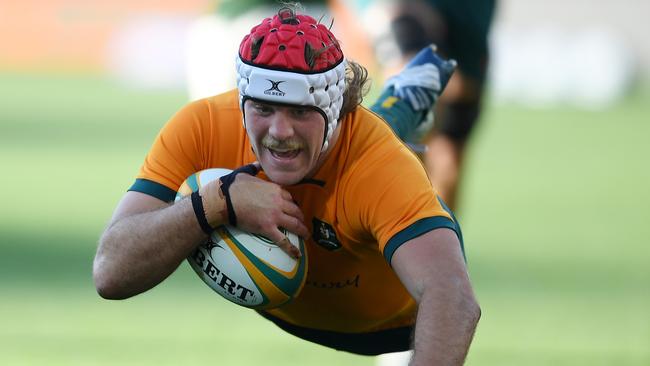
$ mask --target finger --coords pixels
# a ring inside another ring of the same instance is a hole
[[[279,234],[275,240],[274,238],[274,243],[289,256],[295,259],[301,258],[301,254],[299,249],[291,243],[289,239],[281,232],[278,229],[275,235]]]
[[[279,243],[278,241],[278,246],[290,256],[295,259],[301,258],[301,254],[299,249],[291,243],[289,239],[285,236]]]
[[[283,189],[281,189],[280,193],[282,198],[289,201],[293,201],[293,199],[290,193],[287,191]]]
[[[292,216],[296,218],[301,221],[304,221],[304,217],[303,213],[299,207],[294,203],[289,201],[284,201],[283,205],[281,206],[282,212],[290,216]]]
[[[309,232],[308,228],[304,225],[303,221],[296,218],[297,217],[290,216],[285,214],[280,218],[279,222],[279,226],[301,237],[306,238],[309,236]]]

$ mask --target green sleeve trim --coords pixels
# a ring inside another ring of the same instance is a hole
[[[436,197],[439,202],[445,211],[451,216],[455,226],[455,231],[459,239],[461,249],[465,262],[467,262],[467,260],[464,248],[464,242],[463,238],[462,231],[458,222],[458,221],[453,212],[446,204],[439,195],[436,195]]]
[[[144,179],[136,179],[135,183],[127,191],[134,191],[144,193],[157,198],[163,201],[168,202],[173,202],[177,192],[159,183],[150,180]]]
[[[456,233],[460,240],[461,237],[459,233],[458,226],[449,218],[442,216],[437,216],[435,217],[428,217],[419,220],[397,233],[389,240],[384,249],[384,257],[389,264],[391,263],[392,257],[397,249],[406,242],[412,239],[422,235],[430,231],[440,228],[447,228],[452,230]]]

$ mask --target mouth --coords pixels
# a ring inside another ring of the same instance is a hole
[[[290,160],[295,158],[300,154],[301,150],[302,149],[272,149],[270,148],[268,149],[270,153],[275,159],[282,160]]]

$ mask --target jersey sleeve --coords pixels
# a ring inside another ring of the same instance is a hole
[[[384,152],[383,156],[379,155],[366,166],[355,168],[356,179],[351,193],[358,205],[355,211],[355,219],[363,231],[374,238],[388,263],[390,263],[394,252],[403,244],[412,239],[437,228],[446,228],[454,230],[462,244],[462,234],[453,214],[437,195],[431,185],[424,168],[417,158],[404,145]]]
[[[210,118],[208,103],[204,100],[200,100],[187,105],[177,112],[166,124],[158,134],[140,169],[135,182],[128,191],[136,191],[148,194],[167,202],[172,201],[178,188],[188,176],[202,169],[205,165],[204,149],[206,134],[204,130],[208,124],[200,122]]]

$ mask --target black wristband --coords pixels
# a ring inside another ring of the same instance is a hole
[[[237,174],[241,173],[245,173],[254,176],[259,172],[259,168],[253,164],[249,164],[234,170],[230,173],[221,177],[220,179],[221,183],[221,190],[226,200],[226,206],[228,214],[228,219],[231,226],[236,227],[237,225],[237,219],[232,203],[230,196],[229,190],[230,186],[234,181]]]
[[[224,194],[226,201],[226,206],[228,215],[228,219],[231,226],[236,227],[237,225],[237,220],[228,190],[224,190],[222,187],[222,192],[224,192]]]
[[[210,225],[207,220],[204,209],[202,199],[198,191],[194,191],[191,195],[192,206],[196,217],[199,224],[203,232],[210,236],[214,230]]]

